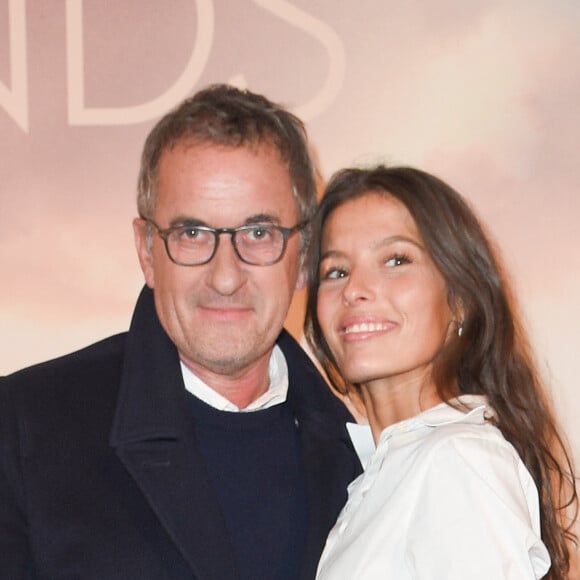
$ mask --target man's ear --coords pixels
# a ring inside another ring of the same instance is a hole
[[[135,218],[133,222],[134,240],[140,265],[144,275],[147,286],[153,289],[154,287],[154,278],[153,257],[151,249],[151,240],[148,240],[147,231],[147,222],[141,218]]]
[[[306,287],[307,279],[307,272],[305,267],[301,266],[299,271],[298,276],[295,287],[295,290],[299,291],[302,290]]]

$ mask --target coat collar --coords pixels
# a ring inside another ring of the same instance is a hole
[[[226,578],[233,580],[238,577],[226,526],[199,450],[190,418],[177,350],[161,326],[156,313],[152,290],[144,288],[138,300],[128,336],[117,409],[109,441],[197,577],[219,580]],[[290,335],[284,330],[277,341],[288,361],[290,386],[287,400],[300,428],[305,470],[309,520],[304,577],[313,576],[326,535],[347,496],[336,482],[345,479],[345,465],[352,473],[354,453],[344,427],[345,422],[353,418],[331,393],[311,361]]]
[[[170,536],[197,577],[218,580],[237,577],[233,553],[226,539],[228,534],[201,455],[196,444],[194,431],[188,419],[188,409],[177,350],[163,329],[156,314],[152,290],[144,288],[137,302],[127,341],[118,402],[110,440],[119,458],[136,482]]]

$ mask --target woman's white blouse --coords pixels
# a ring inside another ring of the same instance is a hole
[[[485,420],[485,412],[492,413],[484,397],[462,396],[459,400],[473,409],[466,414],[443,403],[411,419],[390,426],[382,432],[376,450],[364,472],[349,486],[349,498],[328,538],[318,569],[317,580],[362,580],[383,579],[406,580],[521,580],[541,578],[549,570],[550,558],[540,536],[538,495],[534,482],[512,445],[505,440],[500,431]]]

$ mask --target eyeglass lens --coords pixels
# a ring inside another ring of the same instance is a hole
[[[285,237],[283,232],[274,225],[257,225],[244,226],[231,230],[218,230],[210,228],[185,226],[172,231],[167,238],[167,248],[173,260],[181,264],[188,265],[201,264],[208,261],[212,258],[218,243],[219,234],[226,233],[230,234],[236,252],[243,261],[253,264],[261,264],[265,265],[277,261],[282,254],[285,244]]]

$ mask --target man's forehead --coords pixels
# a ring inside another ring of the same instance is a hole
[[[268,146],[257,149],[253,147],[228,147],[205,143],[185,144],[167,151],[160,164],[157,187],[156,212],[161,211],[173,223],[196,221],[216,227],[231,227],[261,221],[283,225],[287,225],[298,217],[298,207],[287,165],[281,162],[277,152]]]

